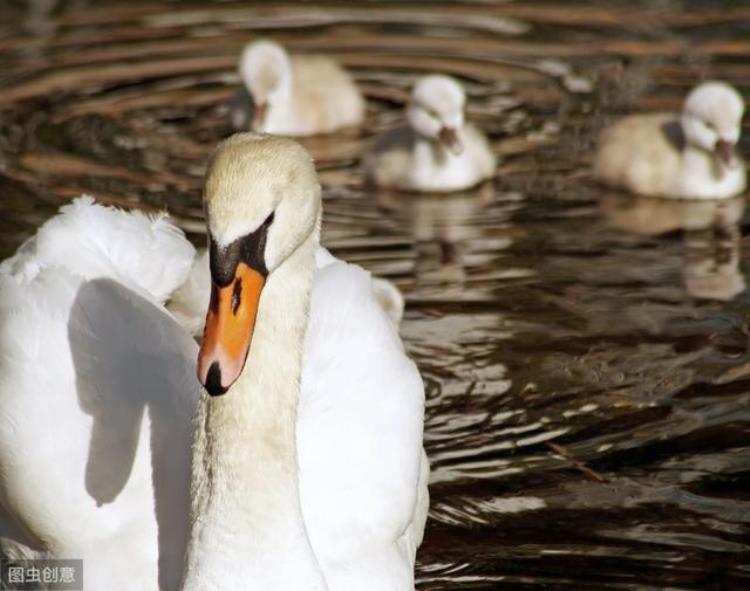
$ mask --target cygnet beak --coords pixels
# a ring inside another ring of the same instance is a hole
[[[457,155],[461,154],[463,150],[463,146],[458,136],[456,129],[449,127],[442,127],[438,136],[439,141],[452,152]]]
[[[735,143],[721,139],[716,142],[714,150],[715,153],[722,163],[728,167],[733,167],[737,164],[737,160],[735,150]]]

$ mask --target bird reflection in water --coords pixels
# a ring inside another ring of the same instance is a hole
[[[494,198],[493,189],[489,183],[476,190],[447,195],[441,194],[424,194],[377,191],[378,205],[384,210],[410,224],[409,232],[413,238],[416,257],[414,278],[423,296],[468,296],[466,282],[470,267],[481,266],[488,262],[489,253],[484,257],[480,248],[474,248],[476,242],[486,239],[482,221],[486,214],[485,210]]]
[[[679,200],[637,196],[607,191],[600,198],[600,209],[609,223],[618,228],[643,236],[656,236],[675,231],[682,231],[684,248],[683,259],[683,279],[686,292],[694,298],[727,301],[732,299],[745,289],[746,282],[740,267],[740,247],[741,239],[740,222],[745,209],[745,196],[719,200]]]

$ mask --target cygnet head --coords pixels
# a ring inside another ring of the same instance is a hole
[[[252,130],[259,132],[264,131],[268,112],[274,105],[286,99],[290,91],[291,81],[291,68],[289,56],[282,46],[274,42],[266,40],[262,40],[251,43],[244,48],[239,63],[239,76],[253,99],[254,109],[252,121]]]
[[[439,75],[431,75],[421,78],[415,85],[407,114],[411,126],[420,135],[439,142],[456,154],[462,152],[462,145],[460,140],[459,131],[464,125],[465,92],[457,81],[447,76]]]
[[[744,101],[738,92],[731,86],[723,82],[712,81],[701,84],[692,90],[686,99],[682,115],[682,127],[688,144],[716,154],[719,161],[727,167],[737,166],[738,162],[735,153],[735,147],[739,139],[742,118],[744,113]]]
[[[222,394],[234,383],[241,373],[250,348],[261,293],[266,281],[299,247],[319,231],[321,207],[321,192],[312,159],[306,150],[293,140],[252,133],[241,133],[233,136],[219,144],[210,160],[205,179],[204,198],[210,247],[211,296],[198,363],[198,378],[212,396]]]

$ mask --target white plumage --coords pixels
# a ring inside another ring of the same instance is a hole
[[[465,91],[457,81],[449,77],[440,75],[429,75],[420,79],[415,85],[407,112],[408,125],[393,129],[379,136],[364,159],[365,170],[369,179],[379,187],[399,190],[442,193],[467,189],[492,177],[495,172],[497,160],[486,137],[478,128],[466,122],[464,117]]]
[[[239,73],[243,86],[230,107],[231,125],[237,130],[251,130],[282,135],[301,136],[330,133],[343,128],[356,126],[362,123],[365,112],[365,101],[356,84],[347,72],[332,59],[322,55],[290,55],[280,44],[267,40],[260,40],[249,44],[244,48],[239,63]]]
[[[208,289],[198,286],[206,261],[195,261],[195,250],[165,217],[113,210],[84,197],[67,206],[0,268],[0,550],[5,557],[42,556],[85,559],[86,589],[136,590],[177,589],[183,570],[183,555],[188,536],[189,490],[193,414],[200,389],[195,377],[197,347],[189,332],[195,330],[196,302],[206,301]],[[305,349],[297,430],[301,499],[306,528],[330,590],[412,589],[414,554],[421,539],[427,508],[427,464],[422,449],[423,386],[415,366],[405,355],[396,328],[376,302],[371,275],[322,251],[318,256]],[[182,284],[183,299],[179,325],[161,304]]]
[[[162,216],[151,218],[136,212],[128,214],[96,205],[85,197],[65,207],[11,258],[0,265],[0,512],[1,549],[4,556],[44,556],[84,559],[87,589],[157,589],[159,579],[164,589],[175,589],[181,574],[181,556],[185,545],[191,433],[190,419],[197,394],[194,375],[195,343],[158,305],[186,278],[195,251],[180,232]],[[156,558],[162,558],[161,573]]]

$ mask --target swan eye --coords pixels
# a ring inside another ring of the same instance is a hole
[[[256,231],[238,239],[226,246],[220,247],[211,236],[209,241],[210,255],[209,261],[212,279],[220,287],[227,287],[231,285],[235,278],[238,263],[243,262],[266,277],[268,273],[264,258],[268,229],[274,220],[275,212],[271,212]],[[231,308],[235,309],[235,294],[237,299],[238,305],[242,287],[235,282]]]
[[[274,209],[264,221],[262,224],[262,227],[267,228],[273,223],[275,216],[275,211]]]

